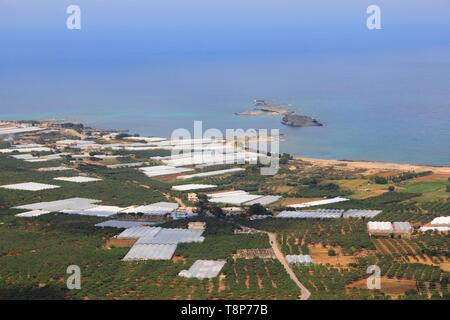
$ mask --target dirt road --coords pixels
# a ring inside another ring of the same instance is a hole
[[[308,300],[311,294],[307,288],[299,281],[296,275],[288,263],[278,246],[276,234],[267,232],[269,239],[270,244],[277,258],[282,264],[292,280],[293,280],[296,285],[300,288],[301,292],[301,300]]]

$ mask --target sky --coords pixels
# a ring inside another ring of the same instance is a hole
[[[389,51],[447,47],[450,39],[450,0],[436,0],[432,1],[414,0],[379,1],[353,0],[332,1],[328,0],[305,1],[283,0],[189,0],[139,1],[97,0],[57,0],[0,0],[0,37],[2,41],[2,49],[0,53],[0,66],[3,70],[27,68],[60,68],[69,63],[72,67],[81,68],[120,67],[185,63],[213,60],[248,59],[305,54],[328,54]],[[366,8],[374,2],[382,8],[382,31],[370,32],[366,27]],[[66,7],[71,4],[80,5],[82,16],[82,30],[73,31],[66,29]]]

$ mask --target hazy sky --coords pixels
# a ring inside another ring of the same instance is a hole
[[[68,62],[77,67],[125,66],[129,64],[159,65],[164,62],[173,63],[210,59],[231,59],[247,55],[253,58],[278,55],[319,54],[346,52],[404,50],[448,48],[450,41],[450,0],[425,1],[421,0],[370,0],[320,0],[310,1],[288,0],[200,0],[119,1],[115,0],[0,0],[0,67],[4,70],[18,68],[60,67]],[[374,2],[382,8],[382,31],[371,32],[366,29],[366,7]],[[82,12],[82,31],[70,31],[66,29],[66,7],[70,4],[80,5]]]

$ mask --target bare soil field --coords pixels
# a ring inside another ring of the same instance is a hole
[[[356,256],[343,255],[341,248],[337,247],[324,247],[319,244],[315,244],[317,245],[312,245],[308,246],[309,252],[314,264],[328,264],[335,267],[345,267],[352,263],[356,263]],[[328,256],[328,249],[334,249],[336,256]]]
[[[419,172],[420,171],[431,171],[436,174],[450,175],[450,167],[426,166],[407,164],[387,163],[381,162],[359,161],[337,160],[328,160],[312,158],[300,157],[296,157],[296,159],[312,163],[314,165],[324,167],[333,166],[337,166],[344,170],[348,170],[363,169],[367,171],[371,171],[370,174],[375,174],[376,170],[381,171],[396,171],[400,172],[413,171]]]
[[[278,184],[269,187],[270,191],[275,194],[286,193],[293,191],[296,188],[294,187],[283,184]]]
[[[186,262],[187,258],[183,256],[173,256],[172,258],[172,262],[176,263],[180,263],[184,264]]]
[[[397,298],[401,295],[403,295],[406,291],[411,290],[416,288],[416,283],[414,280],[400,279],[381,277],[381,289],[380,291],[393,297],[393,298]],[[364,278],[356,281],[348,285],[346,289],[354,288],[363,289],[367,289],[367,279]]]
[[[103,245],[103,249],[109,249],[113,247],[132,247],[136,241],[135,239],[121,239],[111,238]]]

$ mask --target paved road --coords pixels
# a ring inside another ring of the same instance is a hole
[[[298,279],[295,273],[290,266],[278,246],[276,234],[267,232],[269,239],[270,244],[277,258],[282,264],[292,280],[293,280],[295,284],[299,287],[301,291],[301,295],[300,299],[302,300],[306,300],[310,297],[311,293],[309,291]]]

